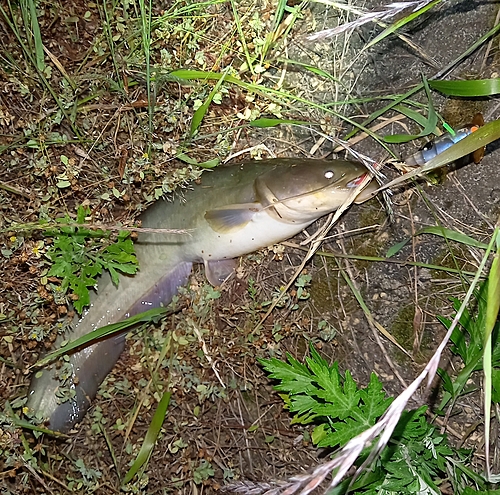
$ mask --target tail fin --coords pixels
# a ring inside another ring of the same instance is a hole
[[[54,368],[41,370],[32,380],[28,397],[28,408],[38,416],[48,421],[49,428],[54,431],[67,432],[78,422],[82,419],[94,398],[101,383],[117,362],[124,348],[126,333],[122,333],[94,344],[70,355],[69,362],[72,368],[72,377],[70,377],[70,387],[75,394],[72,399],[61,402],[57,396],[61,383]],[[181,262],[171,269],[155,283],[152,279],[153,286],[136,300],[127,312],[117,313],[116,322],[126,316],[132,316],[142,311],[163,305],[167,305],[180,287],[186,283],[192,267],[191,262]],[[102,311],[102,307],[112,303],[113,299],[120,298],[120,285],[113,294],[107,291],[100,301],[97,295],[95,306],[91,307],[87,315],[82,321],[88,318],[100,320],[100,314],[94,315],[90,312]],[[92,330],[91,325],[82,325],[88,331],[78,334],[78,328],[68,337],[76,338]],[[132,287],[134,277],[125,282],[127,286]]]

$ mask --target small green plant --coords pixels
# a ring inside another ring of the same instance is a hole
[[[450,338],[454,345],[451,349],[453,353],[461,358],[463,362],[463,367],[453,381],[445,370],[439,368],[438,372],[443,382],[444,394],[439,409],[442,410],[449,405],[453,405],[459,397],[476,390],[477,386],[471,385],[470,380],[472,373],[483,370],[484,339],[486,326],[487,303],[486,294],[488,285],[484,283],[475,296],[477,307],[474,315],[466,309],[460,319],[460,325],[456,327]],[[500,330],[500,321],[497,320],[493,333],[492,363],[493,391],[492,399],[496,402],[500,402],[500,346],[498,340],[498,334]],[[443,317],[437,317],[448,329],[452,321]],[[458,299],[452,298],[454,310],[458,311],[461,304]]]
[[[193,472],[193,480],[195,484],[200,484],[207,480],[214,475],[214,470],[211,464],[206,460],[202,459],[199,465]]]
[[[253,302],[257,302],[257,298],[259,290],[256,281],[252,277],[248,277],[248,293]]]
[[[273,300],[266,301],[262,303],[262,308],[267,307],[274,303],[277,308],[286,308],[293,311],[298,310],[300,306],[296,302],[308,300],[310,296],[309,288],[311,283],[311,276],[307,274],[301,274],[294,283],[295,289],[289,293],[286,291],[286,286],[281,286],[273,291],[271,296]],[[250,286],[249,287],[250,296],[253,297]]]
[[[67,482],[68,488],[72,491],[78,491],[84,488],[87,494],[96,491],[99,487],[99,480],[103,474],[98,470],[87,467],[83,459],[80,458],[75,461],[75,466],[78,471],[78,474],[82,477],[75,477],[69,474],[66,476],[68,483]]]
[[[311,354],[304,365],[289,355],[287,363],[277,359],[261,360],[261,364],[270,373],[270,377],[279,381],[275,388],[281,393],[290,412],[294,415],[293,422],[303,424],[316,423],[311,438],[318,447],[338,448],[343,446],[358,434],[372,426],[384,413],[392,401],[382,389],[382,384],[373,372],[368,386],[362,389],[358,386],[348,371],[343,375],[339,372],[337,363],[330,365],[320,355],[311,345]],[[452,483],[455,494],[472,493],[466,491],[467,485],[480,486],[485,485],[484,480],[463,465],[470,453],[463,449],[453,449],[448,443],[446,435],[440,433],[426,418],[426,406],[416,410],[404,412],[389,444],[368,471],[347,480],[329,493],[342,494],[349,489],[351,493],[376,494],[425,493],[438,495],[444,482]],[[369,457],[368,448],[358,460],[358,467]]]
[[[299,276],[295,282],[296,292],[296,296],[298,300],[305,300],[309,299],[310,295],[308,288],[310,286],[312,277],[308,274],[303,273]]]
[[[47,251],[46,256],[53,263],[45,276],[50,277],[57,277],[63,280],[58,288],[59,295],[66,295],[69,290],[76,311],[81,313],[83,308],[90,303],[89,289],[96,285],[98,276],[106,269],[110,274],[114,284],[118,284],[119,279],[118,272],[129,274],[135,274],[138,268],[137,260],[134,253],[133,243],[127,231],[120,231],[114,240],[110,233],[100,229],[92,230],[83,226],[73,226],[61,225],[60,229],[47,231],[46,235],[54,238],[54,242]],[[87,208],[80,206],[77,212],[77,224],[84,224],[85,218],[90,212]],[[61,224],[72,224],[72,220],[68,215],[58,220]]]

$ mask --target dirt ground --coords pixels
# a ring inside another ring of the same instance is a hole
[[[41,230],[19,232],[13,226],[74,213],[79,204],[89,205],[94,223],[130,225],[147,204],[186,175],[186,164],[174,157],[186,142],[196,87],[158,80],[154,89],[156,104],[152,129],[148,128],[147,95],[139,37],[125,37],[138,8],[117,6],[110,21],[101,5],[73,0],[63,4],[37,3],[48,67],[47,79],[57,91],[61,106],[57,105],[30,65],[4,15],[0,21],[4,50],[0,64],[0,187],[0,212],[0,494],[119,493],[121,482],[139,450],[162,392],[157,382],[169,385],[173,397],[158,442],[143,474],[123,490],[130,493],[217,493],[224,484],[238,480],[261,482],[282,480],[318,465],[326,454],[311,444],[309,427],[295,425],[256,358],[283,357],[288,353],[303,361],[311,339],[323,355],[365,385],[372,370],[378,374],[389,394],[396,394],[420,372],[445,332],[435,315],[451,315],[450,297],[462,297],[465,289],[461,278],[403,264],[407,260],[475,271],[479,254],[430,235],[414,237],[394,258],[401,263],[379,263],[341,258],[339,262],[357,284],[375,319],[410,353],[411,359],[372,330],[334,260],[317,255],[306,269],[312,277],[309,300],[298,300],[296,290],[258,327],[269,303],[301,262],[302,251],[289,246],[270,248],[242,259],[236,275],[220,288],[220,298],[207,286],[200,266],[180,295],[180,311],[155,325],[130,333],[126,351],[104,383],[88,415],[68,437],[34,436],[29,430],[11,425],[12,414],[20,418],[31,376],[28,369],[52,343],[71,309],[41,282],[48,268]],[[283,75],[286,86],[321,104],[337,100],[333,84],[290,64],[282,73],[280,57],[319,67],[344,78],[357,98],[403,93],[421,80],[422,74],[429,78],[446,67],[494,25],[499,3],[469,0],[445,2],[404,31],[416,47],[392,37],[364,53],[359,50],[381,30],[369,24],[351,34],[344,45],[339,41],[308,42],[304,34],[336,24],[335,10],[312,3],[262,77],[270,87]],[[384,256],[389,248],[427,226],[439,223],[485,242],[500,214],[499,149],[494,142],[480,164],[468,164],[439,178],[438,183],[408,187],[393,194],[393,219],[389,218],[379,197],[351,209],[336,228],[323,250],[351,255]],[[306,156],[314,148],[316,158],[330,155],[333,146],[312,131],[287,127],[220,132],[234,125],[233,116],[256,107],[241,89],[232,88],[203,124],[201,136],[188,144],[199,162],[260,145],[259,155]],[[244,56],[230,52],[218,61],[213,46],[218,32],[224,42],[233,38],[225,33],[232,15],[230,6],[223,3],[207,7],[207,17],[188,14],[171,18],[169,30],[154,35],[156,56],[171,67],[199,68],[204,55],[207,70],[218,70],[226,63],[244,63]],[[500,116],[494,99],[451,99],[433,93],[435,107],[453,127],[468,122],[478,110],[488,122]],[[448,72],[450,78],[498,78],[498,38],[494,38]],[[454,440],[479,449],[477,464],[481,464],[482,432],[470,430],[482,413],[479,393],[458,404],[459,412],[453,422]],[[325,129],[342,137],[351,129],[336,119],[295,107],[281,109],[284,118],[322,120]],[[384,149],[367,138],[355,147],[377,161],[386,158]],[[383,100],[349,107],[350,116],[360,121],[383,104]],[[387,125],[381,132],[386,135],[416,130],[403,121]],[[417,150],[421,142],[393,148],[401,158]],[[159,370],[155,366],[170,331],[170,350]],[[432,392],[420,395],[411,406],[437,401]],[[274,6],[259,2],[263,23],[271,16]],[[115,36],[119,51],[114,59],[109,55],[109,36]],[[154,17],[169,10],[171,5],[155,5]],[[190,45],[201,23],[206,35]],[[74,90],[62,75],[60,65],[75,83]],[[5,12],[17,12],[15,6],[1,2]],[[106,18],[112,27],[109,34],[104,27]],[[211,87],[195,97],[207,97]],[[448,358],[442,366],[451,370]],[[148,151],[148,136],[154,147]]]

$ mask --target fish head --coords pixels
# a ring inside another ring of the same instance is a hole
[[[256,198],[269,213],[282,221],[295,223],[311,221],[337,209],[342,205],[367,174],[367,170],[361,163],[342,160],[325,160],[304,159],[282,166],[278,166],[260,176],[255,182]],[[373,180],[356,198],[354,202],[359,203],[369,199],[378,186]]]

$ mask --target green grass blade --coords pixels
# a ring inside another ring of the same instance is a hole
[[[119,322],[101,327],[69,343],[45,356],[44,358],[36,362],[32,367],[42,367],[46,365],[62,355],[102,338],[118,333],[139,323],[153,321],[156,317],[161,316],[169,312],[169,308],[162,307],[152,309],[138,314]]]
[[[428,102],[428,116],[425,127],[421,134],[425,132],[424,136],[433,132],[437,124],[438,119],[435,110],[430,89],[427,78],[423,75],[423,83]]]
[[[410,238],[408,238],[390,247],[387,252],[386,255],[387,259],[392,257],[400,251],[403,247],[407,245],[410,240]]]
[[[146,9],[146,5],[145,0],[139,0],[141,23],[141,33],[143,52],[145,57],[147,94],[148,108],[148,125],[149,131],[148,154],[150,154],[152,141],[153,129],[153,124],[154,102],[152,101],[151,90],[151,66],[150,62],[151,34],[151,28],[152,6],[151,0],[150,0]]]
[[[304,9],[308,4],[308,0],[304,0],[299,4],[292,7],[287,4],[287,0],[278,0],[278,5],[276,9],[276,13],[274,17],[273,26],[265,38],[264,46],[262,48],[260,58],[260,65],[263,66],[269,51],[280,39],[282,40],[286,37],[293,27],[298,18],[301,16]],[[288,10],[289,14],[285,19],[285,12]]]
[[[107,431],[104,425],[99,422],[97,422],[98,427],[101,432],[103,435],[115,468],[116,472],[119,473],[119,463],[117,459],[115,451],[110,436]]]
[[[403,260],[395,260],[388,257],[368,256],[335,252],[327,252],[318,250],[315,254],[317,256],[322,256],[335,259],[338,258],[365,261],[395,264],[402,266],[413,266],[421,268],[426,268],[432,270],[440,271],[461,276],[473,277],[475,273],[453,268],[433,264]],[[293,244],[292,247],[307,252],[307,248]]]
[[[370,103],[387,100],[390,101],[394,101],[399,100],[401,96],[399,93],[394,95],[384,95],[368,97],[351,98],[344,100],[342,99],[338,101],[331,101],[324,105],[328,107],[342,105],[350,105],[366,103]],[[405,98],[405,104],[408,105],[419,108],[427,108],[426,104]],[[347,87],[344,84],[343,87]]]
[[[448,96],[461,97],[483,97],[496,95],[500,93],[500,78],[496,78],[494,79],[471,80],[449,81],[428,81],[431,88]]]
[[[171,392],[165,392],[162,397],[154,414],[153,418],[149,427],[138,455],[133,464],[127,473],[123,481],[123,485],[124,485],[130,482],[142,466],[148,461],[156,442],[156,440],[163,424],[170,401],[171,396]]]
[[[499,315],[500,305],[500,226],[495,229],[495,240],[497,247],[497,251],[495,255],[490,269],[487,296],[487,308],[485,326],[486,326],[485,335],[485,340],[490,337]]]
[[[29,422],[25,420],[20,419],[14,412],[11,407],[9,401],[6,401],[5,406],[7,413],[5,417],[13,424],[16,428],[25,429],[39,433],[43,433],[52,436],[62,438],[69,438],[69,436],[63,433],[55,431],[36,425],[34,425]]]
[[[6,23],[12,31],[27,58],[37,72],[41,82],[49,92],[58,106],[61,112],[68,121],[76,137],[81,141],[82,138],[74,122],[71,118],[62,102],[43,73],[43,72],[38,69],[37,63],[31,52],[30,48],[25,44],[18,29],[16,24],[9,17],[7,13],[0,4],[0,11]]]
[[[235,23],[238,31],[239,39],[243,49],[246,61],[246,68],[244,63],[241,69],[248,69],[254,75],[254,71],[253,62],[250,55],[241,23],[240,17],[238,11],[235,0],[230,0],[232,10]]]
[[[34,42],[36,63],[39,70],[42,72],[45,70],[44,51],[43,44],[41,36],[40,27],[37,16],[36,7],[34,0],[28,0],[29,14],[30,16],[31,26]]]
[[[260,118],[253,121],[249,121],[242,125],[236,126],[213,133],[209,134],[198,134],[192,138],[195,141],[199,139],[204,139],[225,134],[250,127],[261,128],[268,128],[275,127],[279,125],[291,125],[310,126],[315,124],[313,123],[304,121],[285,119],[269,118],[263,117],[265,118]],[[183,152],[176,154],[176,157],[188,163],[197,165],[206,168],[212,168],[218,164],[219,160],[215,159],[202,163],[197,163],[194,159],[187,157]]]
[[[428,119],[420,113],[410,108],[405,105],[398,105],[394,107],[394,110],[404,115],[419,124],[423,129],[426,125]]]
[[[428,82],[424,76],[423,81],[424,88],[427,96],[428,104],[428,117],[425,121],[423,130],[419,134],[415,135],[406,135],[398,134],[390,136],[386,136],[384,139],[385,142],[390,143],[403,143],[415,139],[426,136],[434,132],[437,124],[438,118],[433,105],[432,99]]]
[[[367,126],[379,117],[385,113],[409,98],[411,96],[419,92],[423,88],[423,84],[420,84],[413,88],[406,93],[396,98],[391,102],[387,105],[380,109],[372,113],[361,125],[365,127]],[[346,135],[344,139],[348,140],[356,134],[359,130],[359,128],[354,128],[350,133]]]
[[[115,73],[116,79],[116,83],[119,88],[123,90],[123,83],[117,61],[115,45],[111,28],[111,22],[109,16],[108,7],[106,1],[107,0],[103,0],[103,4],[102,8],[104,15],[104,19],[103,27],[106,36],[111,58],[113,65]]]
[[[176,153],[176,158],[190,165],[198,166],[199,167],[209,169],[216,167],[221,161],[217,158],[213,159],[203,162],[198,162],[197,160],[190,157],[182,152]]]
[[[310,123],[306,121],[293,120],[272,118],[260,118],[253,121],[248,124],[250,127],[263,128],[269,128],[277,126],[282,124],[303,125],[310,125]]]
[[[484,380],[484,413],[485,423],[484,427],[485,437],[485,458],[486,476],[489,481],[491,477],[489,448],[490,443],[491,408],[492,396],[492,333],[498,318],[500,307],[500,226],[496,226],[494,236],[497,248],[490,270],[488,281],[487,301],[487,305],[485,321],[485,350],[483,358]]]
[[[203,1],[185,4],[184,2],[178,1],[169,2],[167,10],[161,15],[152,19],[152,31],[164,25],[170,21],[176,20],[195,15],[198,13],[205,13],[208,9],[220,4],[226,4],[228,0],[206,0],[208,1]]]
[[[277,90],[263,86],[258,84],[248,83],[237,78],[231,75],[225,75],[225,81],[243,88],[249,91],[261,94],[273,101],[278,101],[280,105],[287,105],[291,108],[297,108],[283,100],[288,100],[301,103],[313,108],[318,109],[335,116],[341,119],[355,127],[365,132],[374,139],[395,158],[394,153],[390,150],[380,137],[367,128],[342,114],[331,110],[328,106],[317,103],[281,90]],[[206,81],[212,79],[217,80],[221,78],[224,74],[208,71],[182,69],[169,72],[169,77],[187,81],[198,80]]]
[[[490,438],[491,416],[492,390],[492,336],[490,332],[485,343],[483,358],[483,367],[484,381],[483,385],[484,393],[484,398],[483,402],[484,410],[484,430],[485,452],[485,463],[486,479],[489,480],[491,476],[490,461]]]
[[[463,394],[472,373],[477,370],[480,365],[482,358],[482,349],[480,351],[471,356],[467,364],[460,371],[452,383],[453,393],[447,392],[449,391],[444,392],[443,397],[438,407],[438,411],[443,411],[452,399],[454,403],[458,397]],[[439,317],[440,321],[442,321]]]
[[[261,66],[264,62],[264,61],[269,50],[277,38],[278,29],[283,18],[287,4],[287,0],[278,0],[273,20],[273,24],[272,28],[268,33],[265,39],[264,45],[261,52],[260,62]]]
[[[489,243],[473,280],[468,290],[465,298],[456,313],[454,320],[461,322],[461,319],[464,314],[464,309],[468,303],[475,289],[481,274],[486,267],[487,261],[498,239],[499,231],[497,227]],[[476,349],[476,351],[468,357],[469,362],[465,363],[465,367],[460,372],[453,384],[454,394],[455,399],[465,387],[469,379],[471,373],[476,370],[482,358],[482,349]],[[452,397],[452,396],[449,392],[445,392],[438,410],[441,410],[446,406]],[[451,326],[445,325],[449,330]]]
[[[224,80],[225,72],[220,79],[216,83],[214,87],[208,96],[205,101],[194,113],[192,119],[190,131],[190,137],[193,137],[196,132],[200,126],[203,119],[213,99],[218,92]]]
[[[273,23],[273,28],[276,29],[279,25],[283,19],[284,14],[287,6],[287,0],[278,0],[278,4],[276,8],[276,12],[274,16]]]
[[[305,69],[315,75],[332,81],[341,85],[345,87],[341,81],[333,76],[329,73],[319,68],[302,62],[289,59],[277,58],[278,62],[285,64],[295,65],[296,66],[301,67]],[[337,101],[339,102],[334,102],[334,104],[343,104],[345,101]]]
[[[438,80],[446,75],[447,73],[464,60],[490,38],[496,35],[500,30],[500,23],[499,23],[473,43],[473,44],[458,57],[428,80],[431,81]],[[368,126],[369,124],[395,106],[401,103],[414,94],[420,91],[423,87],[423,83],[421,83],[408,91],[408,92],[395,99],[395,100],[379,110],[371,114],[361,125],[364,127]],[[347,140],[358,132],[360,128],[355,128],[344,138]]]
[[[364,47],[363,51],[373,46],[387,37],[410,22],[417,18],[443,0],[435,0],[430,3],[426,5],[422,8],[397,21],[386,29]]]
[[[487,249],[488,245],[484,243],[478,241],[462,233],[453,230],[438,226],[430,226],[432,227],[427,227],[418,231],[415,235],[427,234],[431,234],[439,236],[449,240],[453,240],[462,244],[481,249]]]

